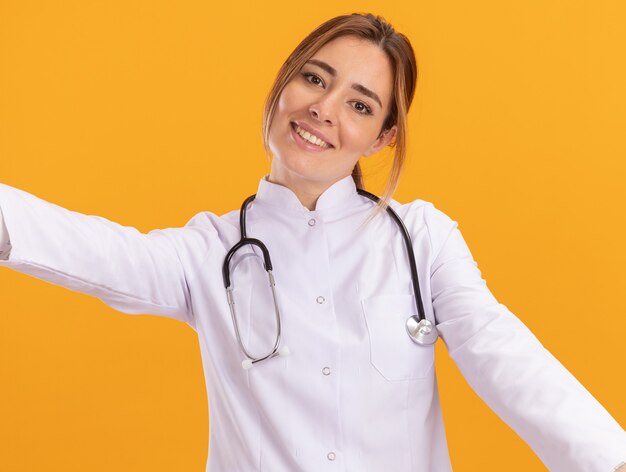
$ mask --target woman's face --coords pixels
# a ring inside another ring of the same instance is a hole
[[[352,36],[344,36],[329,42],[316,53],[291,80],[282,91],[271,126],[269,144],[273,157],[270,176],[270,180],[281,184],[304,185],[308,188],[321,187],[326,188],[351,173],[360,157],[371,155],[386,146],[395,133],[395,125],[391,131],[378,136],[384,121],[389,112],[392,95],[393,77],[389,61],[382,50],[371,42]]]

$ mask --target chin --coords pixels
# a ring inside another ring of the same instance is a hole
[[[278,143],[270,141],[270,148],[272,155],[271,173],[274,178],[288,179],[291,180],[295,179],[300,180],[319,183],[333,182],[342,178],[338,169],[330,169],[331,160],[322,158],[323,157],[304,152],[297,147],[297,145],[288,139]]]

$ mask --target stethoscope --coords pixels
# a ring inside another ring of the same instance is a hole
[[[223,277],[228,302],[238,343],[247,358],[242,363],[243,369],[249,369],[256,363],[275,356],[285,356],[289,354],[289,350],[287,346],[280,347],[281,329],[281,319],[276,295],[274,278],[272,273],[273,269],[268,249],[260,240],[253,238],[248,238],[246,234],[246,211],[248,206],[255,198],[256,194],[250,196],[243,202],[240,213],[240,225],[241,237],[239,242],[234,245],[226,255],[223,265]],[[263,253],[264,267],[267,273],[274,303],[277,328],[276,340],[272,349],[267,355],[256,358],[248,352],[242,341],[236,316],[230,276],[230,262],[236,251],[246,245],[257,245]],[[439,336],[436,326],[426,319],[420,291],[414,252],[409,234],[403,222],[391,206],[387,206],[387,211],[402,231],[409,258],[413,289],[417,303],[418,315],[412,315],[406,321],[406,330],[411,340],[420,346],[428,346],[434,344]],[[375,202],[380,202],[379,197],[362,189],[356,189],[359,194]]]

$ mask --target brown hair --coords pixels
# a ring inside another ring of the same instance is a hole
[[[269,159],[270,153],[269,144],[270,126],[272,122],[280,95],[287,84],[309,59],[327,43],[337,38],[350,35],[371,41],[385,52],[390,62],[394,81],[392,99],[389,113],[383,123],[380,133],[389,130],[394,124],[398,127],[394,139],[389,145],[395,149],[392,168],[381,200],[368,220],[385,210],[397,187],[406,158],[407,137],[407,114],[414,95],[418,72],[414,52],[407,37],[397,31],[382,17],[363,13],[353,13],[349,15],[337,16],[323,23],[305,37],[284,62],[266,99],[263,116],[262,131],[265,150]],[[357,163],[353,170],[352,175],[357,188],[364,188],[361,166]]]

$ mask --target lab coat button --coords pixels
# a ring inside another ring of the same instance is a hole
[[[308,225],[312,227],[313,226],[316,224],[316,220],[312,218],[308,221]]]
[[[324,367],[322,370],[322,373],[325,375],[330,375],[331,371],[332,370],[328,367]]]
[[[316,299],[317,303],[320,304],[324,303],[325,299],[323,296],[318,296]]]
[[[328,460],[333,461],[335,460],[336,456],[337,455],[333,452],[329,452],[327,455]]]

